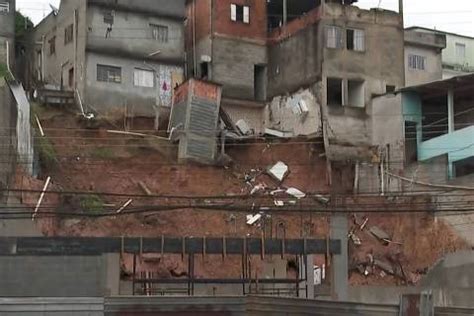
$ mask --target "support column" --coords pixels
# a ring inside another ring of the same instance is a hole
[[[339,214],[333,214],[331,218],[330,227],[330,239],[339,239],[341,242],[341,254],[332,256],[332,263],[330,268],[331,274],[331,295],[333,300],[342,301],[348,301],[348,235],[349,227],[347,215],[348,214],[343,213]]]
[[[288,12],[287,7],[287,0],[283,0],[283,26],[286,27],[288,15],[287,12]]]
[[[455,131],[454,120],[454,93],[452,89],[451,88],[448,92],[447,100],[448,104],[448,133],[452,133]]]

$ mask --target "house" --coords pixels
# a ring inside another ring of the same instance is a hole
[[[268,129],[283,131],[285,135],[325,135],[338,160],[359,155],[357,147],[368,148],[371,144],[371,97],[404,87],[404,39],[402,14],[381,9],[363,10],[352,4],[356,1],[317,1],[311,0],[297,1],[189,0],[187,4],[186,46],[189,75],[207,79],[223,86],[222,107],[235,122],[242,119],[258,134],[264,134]],[[340,150],[353,151],[347,155],[340,155]],[[366,150],[366,156],[372,156]]]
[[[385,95],[374,99],[373,108],[380,115],[390,115],[390,121],[375,120],[373,126],[375,137],[374,142],[384,146],[390,146],[392,154],[387,161],[391,173],[401,175],[410,180],[405,182],[410,190],[416,183],[421,182],[436,185],[452,184],[459,185],[468,185],[472,184],[474,173],[474,148],[473,144],[474,136],[474,74],[470,74],[401,89],[395,94]],[[406,186],[399,185],[398,190],[408,189]]]
[[[427,28],[415,26],[407,29],[407,31],[411,31],[422,32],[432,34],[446,35],[446,49],[444,49],[442,54],[443,74],[443,78],[445,79],[465,74],[474,72],[474,39],[473,37]]]
[[[185,11],[184,0],[169,1],[165,0],[142,0],[138,1],[126,0],[117,1],[95,0],[62,0],[59,10],[54,11],[35,28],[30,37],[28,76],[30,89],[45,87],[75,92],[76,100],[84,105],[87,111],[93,111],[100,115],[111,117],[124,114],[138,116],[153,116],[159,109],[170,107],[174,87],[183,80],[184,66],[184,15]]]
[[[0,63],[6,66],[7,58],[11,58],[10,59],[11,64],[13,64],[14,48],[15,30],[15,0],[5,0],[0,2]],[[7,49],[9,49],[9,56],[7,56]]]
[[[441,80],[443,76],[442,51],[446,48],[446,35],[439,33],[429,33],[420,31],[416,29],[407,29],[405,32],[405,85],[408,86],[417,85],[433,81]]]

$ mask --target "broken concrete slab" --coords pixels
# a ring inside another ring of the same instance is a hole
[[[286,192],[287,194],[292,196],[298,199],[301,199],[306,197],[306,194],[303,192],[295,188],[288,188]]]
[[[249,214],[246,219],[247,219],[247,225],[249,225],[251,226],[258,222],[262,217],[262,215],[260,214],[253,215]]]
[[[283,162],[279,161],[274,165],[272,167],[268,168],[267,172],[270,176],[276,180],[281,183],[286,178],[289,173],[289,167]]]
[[[270,136],[272,136],[280,138],[290,138],[294,137],[294,133],[292,132],[281,131],[274,129],[266,128],[264,134]]]
[[[391,237],[384,231],[378,227],[376,226],[372,226],[369,230],[371,234],[381,241],[387,244],[390,242],[391,242]]]
[[[395,272],[392,265],[388,262],[377,259],[374,260],[374,265],[383,271],[391,275],[394,275],[395,273]]]
[[[241,133],[243,135],[250,135],[252,132],[251,128],[249,126],[245,120],[241,119],[242,120],[238,120],[235,124],[237,128]]]

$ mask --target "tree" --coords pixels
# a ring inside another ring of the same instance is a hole
[[[30,18],[17,11],[16,10],[15,17],[15,33],[17,38],[22,37],[31,29],[35,26],[34,25]]]

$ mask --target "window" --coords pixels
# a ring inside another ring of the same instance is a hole
[[[342,30],[340,27],[334,26],[327,26],[326,29],[326,47],[329,48],[341,48],[343,47],[342,34]]]
[[[456,55],[456,59],[457,63],[462,64],[464,64],[466,55],[466,45],[461,43],[456,43],[455,45]]]
[[[360,80],[348,80],[348,106],[359,107],[364,107],[365,105],[364,81]]]
[[[0,2],[0,13],[9,13],[10,11],[10,7],[9,2]]]
[[[386,93],[394,93],[396,90],[396,86],[392,85],[386,85]]]
[[[250,23],[250,7],[241,5],[231,4],[231,20],[233,21],[246,23],[246,24]]]
[[[154,86],[154,71],[141,69],[136,68],[134,71],[134,85],[140,87],[148,87],[153,88]]]
[[[68,83],[70,88],[73,88],[74,86],[74,68],[70,68],[68,74]]]
[[[106,24],[113,25],[114,23],[114,14],[115,12],[111,10],[108,10],[103,12],[104,22]]]
[[[105,82],[120,83],[122,82],[121,69],[120,67],[109,66],[105,65],[97,65],[97,81]]]
[[[203,79],[208,79],[209,77],[209,63],[207,62],[201,62],[200,67],[200,78]]]
[[[66,45],[74,40],[73,39],[74,28],[73,24],[72,24],[65,28],[64,34],[64,44]]]
[[[425,70],[426,62],[426,57],[418,55],[409,55],[408,58],[408,64],[410,69],[423,70]]]
[[[346,33],[347,37],[347,48],[348,50],[361,51],[365,51],[365,31],[357,29],[347,29]]]
[[[343,104],[343,94],[342,83],[342,79],[336,78],[328,78],[327,81],[327,105],[334,106],[342,106]]]
[[[53,37],[48,41],[49,45],[49,51],[50,55],[51,55],[55,54],[56,50],[55,52],[56,37],[55,36]]]
[[[152,30],[152,38],[158,42],[167,43],[169,38],[168,37],[169,31],[167,26],[160,25],[154,24],[150,24],[150,26]]]

